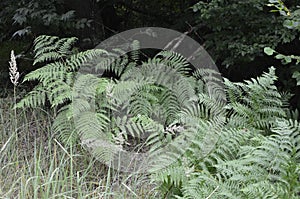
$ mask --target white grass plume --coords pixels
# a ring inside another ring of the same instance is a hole
[[[19,78],[19,74],[16,61],[16,59],[13,49],[11,52],[11,58],[9,62],[10,68],[9,66],[9,71],[10,79],[13,85],[14,83],[14,86],[17,86]]]

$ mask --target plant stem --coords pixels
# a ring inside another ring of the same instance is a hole
[[[15,107],[14,110],[14,122],[15,120],[14,124],[15,126],[14,130],[15,130],[16,141],[18,141],[18,131],[17,133],[18,126],[17,115],[17,111]],[[14,97],[14,105],[16,105],[16,86],[14,86],[14,91],[13,89],[14,95],[13,93]]]

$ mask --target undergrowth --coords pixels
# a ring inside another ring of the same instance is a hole
[[[227,199],[286,198],[293,199],[300,198],[300,128],[296,112],[292,112],[287,108],[288,94],[280,93],[275,85],[277,78],[273,66],[259,77],[239,83],[234,83],[226,79],[221,83],[214,71],[202,69],[191,71],[187,62],[181,55],[171,52],[162,52],[144,62],[138,67],[139,56],[137,51],[119,56],[120,50],[110,54],[103,50],[93,50],[77,53],[72,51],[72,46],[76,39],[41,36],[35,40],[35,63],[46,64],[25,76],[25,81],[38,80],[37,86],[16,104],[13,99],[7,99],[1,103],[1,141],[2,147],[0,156],[1,164],[1,193],[2,197],[25,198],[133,198]],[[123,163],[131,163],[131,154],[138,154],[140,150],[135,150],[136,142],[138,146],[144,146],[149,156],[147,169],[144,173],[119,171]],[[101,59],[97,59],[96,70],[106,70],[114,74],[117,78],[110,78],[83,73],[77,74],[81,66],[85,64],[94,67],[96,57],[101,55]],[[220,98],[219,91],[223,82],[227,100]],[[212,86],[208,92],[204,89],[207,78]],[[118,153],[124,156],[116,161],[114,158]],[[127,157],[126,150],[132,150]],[[48,102],[49,110],[44,110]]]
[[[53,118],[53,112],[39,108],[37,109],[17,109],[17,128],[15,128],[14,106],[13,97],[8,97],[0,99],[0,198],[42,199],[57,198],[129,198],[156,198],[157,192],[146,177],[119,173],[106,167],[94,158],[78,144],[72,146],[72,148],[64,146],[58,139],[53,136],[51,125]],[[16,131],[18,139],[14,136]]]

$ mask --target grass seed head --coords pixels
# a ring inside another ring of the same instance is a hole
[[[10,68],[9,66],[9,71],[10,79],[13,85],[14,84],[16,86],[17,86],[19,78],[19,74],[16,61],[16,59],[13,49],[11,52],[11,58],[9,62]]]

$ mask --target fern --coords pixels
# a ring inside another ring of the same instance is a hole
[[[225,78],[225,84],[227,88],[227,92],[231,103],[226,107],[233,111],[229,118],[229,122],[246,124],[249,126],[253,126],[258,128],[264,130],[270,129],[276,122],[277,118],[285,117],[286,115],[283,109],[283,101],[279,92],[274,84],[277,78],[275,75],[275,69],[271,66],[269,73],[265,73],[260,77],[251,81],[245,81],[245,83],[232,83]]]
[[[142,63],[140,68],[135,67],[139,61],[138,42],[132,42],[133,52],[128,55],[121,50],[115,49],[109,53],[99,49],[76,53],[71,49],[77,38],[60,38],[48,36],[40,36],[35,41],[35,64],[46,62],[44,66],[26,75],[24,81],[39,81],[38,85],[18,103],[17,107],[27,107],[44,106],[48,101],[52,108],[58,110],[53,126],[54,132],[68,144],[76,142],[79,137],[82,143],[90,149],[92,153],[100,159],[105,157],[105,162],[114,157],[117,150],[126,146],[119,146],[119,143],[113,143],[122,136],[127,139],[134,137],[142,140],[138,142],[145,142],[149,134],[154,133],[158,136],[163,135],[168,135],[170,141],[170,133],[165,131],[166,127],[172,124],[177,118],[181,107],[185,107],[194,96],[194,89],[187,76],[188,64],[179,54],[162,52],[154,58]],[[89,75],[92,71],[113,72],[117,78],[109,82],[107,78]],[[112,151],[108,153],[106,148],[99,143],[100,140],[105,140]],[[127,117],[121,116],[122,112],[131,116]],[[159,143],[152,142],[153,145],[159,146]]]
[[[33,64],[41,63],[50,61],[54,61],[65,58],[69,55],[70,55],[70,51],[73,45],[77,40],[78,39],[74,37],[70,38],[59,39],[58,37],[55,37],[43,35],[34,40],[34,45],[35,59]]]
[[[71,51],[72,45],[76,42],[76,38],[68,38],[60,39],[56,37],[46,36],[44,35],[37,38],[34,43],[35,60],[34,64],[46,62],[48,63],[46,65],[26,75],[23,82],[37,80],[39,83],[32,93],[30,93],[17,104],[17,108],[29,107],[44,106],[46,101],[45,97],[49,100],[52,107],[56,107],[72,100],[72,88],[74,81],[70,79],[75,76],[72,74],[77,71],[82,66],[94,58],[95,58],[107,53],[102,50],[90,50],[72,55]],[[41,87],[43,90],[43,94],[39,92]],[[38,90],[38,94],[34,95]]]
[[[232,154],[232,151],[223,150],[223,147],[219,149],[217,155],[211,155],[207,158],[213,157],[213,163],[210,161],[201,167],[204,170],[200,172],[194,172],[188,183],[185,183],[182,189],[184,197],[177,198],[205,198],[209,196],[212,198],[299,198],[299,165],[300,163],[298,158],[299,154],[299,125],[290,121],[283,120],[278,122],[276,127],[271,130],[274,134],[267,137],[263,137],[258,134],[253,136],[252,140],[258,139],[262,140],[258,146],[256,142],[238,144],[235,148],[240,147],[240,151],[235,151],[234,155],[227,156],[221,155],[222,159],[214,157],[220,157],[220,152]],[[210,168],[206,167],[211,164]]]
[[[299,198],[300,146],[299,125],[297,121],[289,120],[285,105],[287,100],[275,87],[276,78],[274,67],[260,77],[239,83],[234,83],[224,78],[227,101],[223,99],[224,89],[218,73],[210,69],[192,69],[186,59],[176,53],[163,51],[145,61],[140,60],[137,41],[132,43],[133,52],[127,54],[121,50],[115,49],[109,52],[99,49],[76,53],[72,48],[76,41],[75,37],[60,39],[56,37],[40,36],[35,41],[35,64],[44,64],[44,66],[28,74],[23,81],[37,81],[38,85],[18,103],[16,107],[38,107],[49,103],[56,113],[52,128],[55,134],[66,144],[80,143],[95,157],[116,169],[121,167],[125,171],[149,171],[152,180],[156,182],[163,198]],[[91,74],[96,73],[106,74],[101,77]],[[109,78],[104,76],[108,74],[113,74]],[[148,152],[142,157],[143,152]]]
[[[163,195],[167,193],[169,197],[176,195],[177,198],[277,198],[298,198],[299,192],[299,124],[295,121],[287,121],[282,98],[274,85],[276,79],[273,67],[269,72],[258,78],[244,83],[233,83],[225,79],[225,83],[229,102],[222,109],[222,102],[216,103],[206,94],[201,94],[198,103],[188,107],[183,113],[185,124],[193,124],[192,128],[183,132],[190,144],[186,151],[180,157],[172,155],[174,164],[181,165],[187,159],[186,165],[177,169],[192,168],[192,173],[188,174],[172,171],[173,165],[165,165],[163,161],[157,163],[158,167],[164,165],[166,169],[154,170],[153,178],[161,185],[170,189],[161,189]],[[206,136],[210,142],[206,141],[205,131],[210,133]],[[221,119],[226,115],[226,121]],[[178,183],[177,179],[183,179]],[[179,195],[177,190],[181,190]]]

